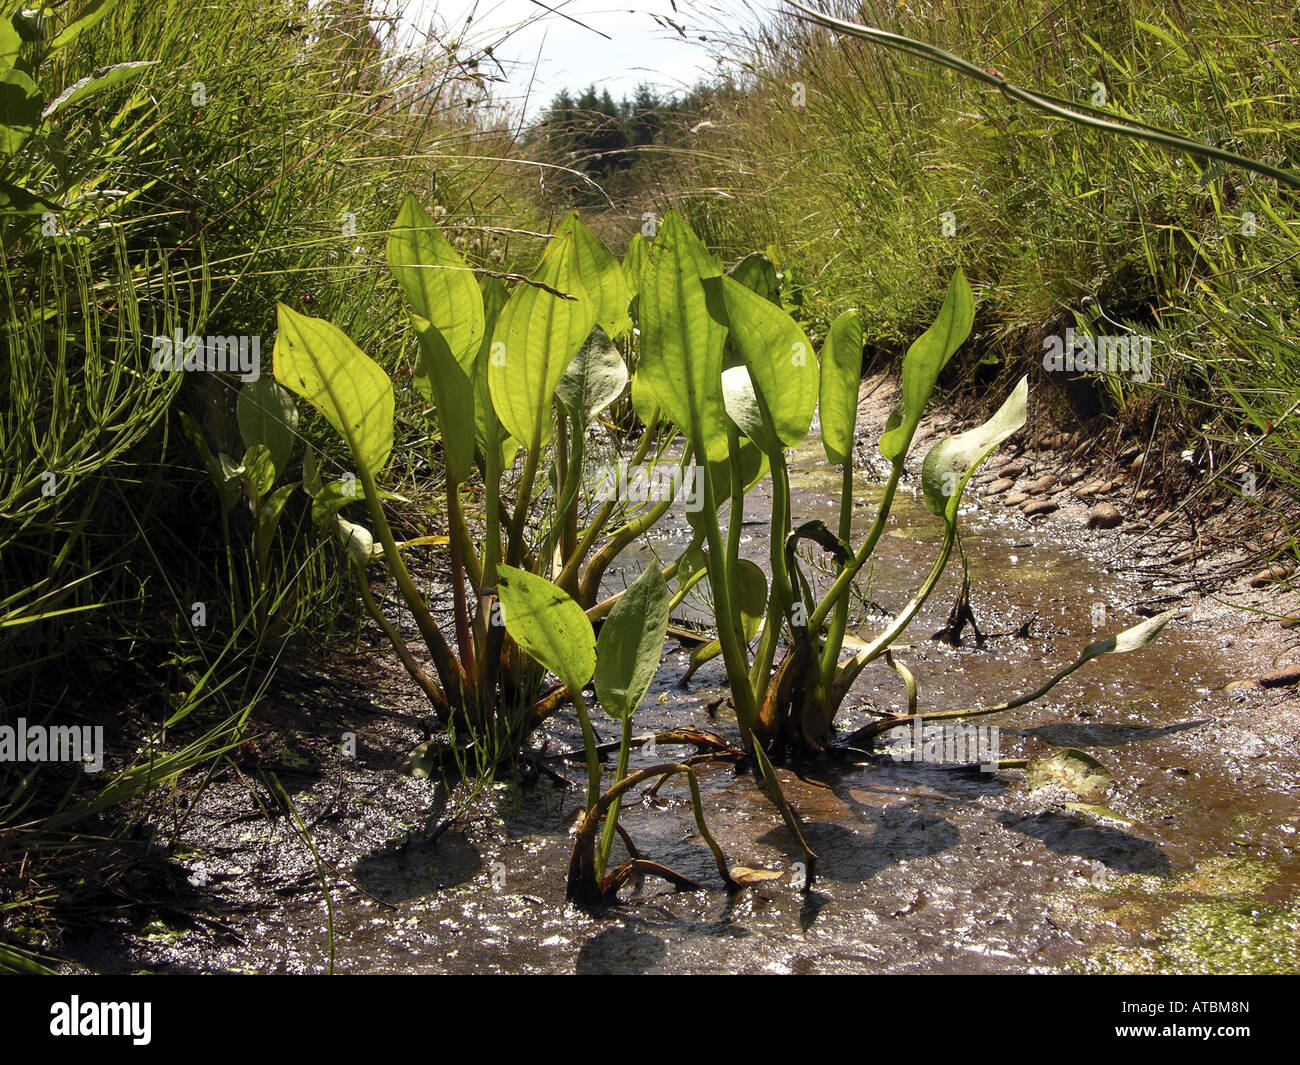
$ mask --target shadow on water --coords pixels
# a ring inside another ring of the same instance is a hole
[[[1079,857],[1101,863],[1112,871],[1167,877],[1172,876],[1172,866],[1165,854],[1154,844],[1122,830],[1098,825],[1076,817],[1053,812],[1044,812],[1019,818],[1007,814],[999,815],[998,821],[1008,829],[1037,839],[1056,854]]]
[[[649,972],[662,963],[667,954],[667,946],[664,939],[650,932],[620,926],[607,929],[588,939],[579,950],[575,964],[575,972],[580,975],[639,974]]]
[[[918,802],[876,811],[870,823],[852,827],[836,823],[809,823],[805,835],[810,845],[819,856],[818,879],[865,883],[884,870],[901,862],[935,856],[956,846],[960,838],[959,830],[949,821],[932,813]],[[789,848],[791,842],[785,828],[765,833],[758,841],[783,849]]]
[[[1038,740],[1051,746],[1083,748],[1091,747],[1112,748],[1138,742],[1147,742],[1208,724],[1208,720],[1202,719],[1158,727],[1136,726],[1121,726],[1101,724],[1062,724],[1048,725],[1015,731],[1017,735]]]
[[[370,855],[357,860],[354,871],[358,885],[372,896],[386,903],[395,904],[421,898],[474,880],[484,870],[483,858],[474,844],[460,831],[453,829],[441,834],[436,840],[413,842],[399,849]]]

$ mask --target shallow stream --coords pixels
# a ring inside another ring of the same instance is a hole
[[[1253,695],[1225,688],[1252,667],[1237,643],[1240,619],[1222,612],[1176,621],[1148,648],[1091,663],[1035,705],[994,717],[1002,758],[1025,758],[1070,745],[1099,757],[1116,776],[1107,805],[1131,824],[1070,810],[1074,796],[1052,787],[1030,792],[1020,771],[985,772],[876,756],[781,770],[787,796],[800,813],[821,865],[811,892],[799,891],[798,850],[754,781],[721,764],[699,770],[707,818],[731,863],[785,870],[783,878],[729,896],[722,887],[679,784],[625,806],[622,822],[646,856],[696,878],[707,890],[677,893],[654,879],[625,889],[620,904],[592,915],[564,903],[564,878],[584,780],[580,762],[567,768],[567,791],[543,776],[532,787],[498,784],[435,842],[418,831],[398,839],[431,806],[434,785],[396,776],[394,754],[363,743],[355,779],[326,770],[296,782],[295,800],[330,871],[336,970],[346,972],[709,972],[1300,971],[1297,756],[1295,731],[1252,724]],[[988,641],[955,649],[927,637],[942,627],[960,586],[957,560],[913,627],[900,657],[918,678],[921,710],[985,704],[1035,687],[1090,643],[1164,607],[1137,583],[1132,555],[1117,560],[1128,574],[1101,564],[1123,541],[1061,522],[1036,525],[974,492],[963,520],[975,615]],[[217,830],[199,816],[185,832],[196,886],[247,902],[277,876],[285,886],[239,921],[237,941],[165,931],[130,964],[157,969],[322,971],[331,953],[325,911],[310,854],[290,829],[243,816]],[[904,486],[876,560],[867,599],[886,612],[906,603],[937,549],[942,526]],[[720,659],[678,689],[689,651],[672,640],[659,678],[636,718],[637,732],[690,725],[737,738],[730,712],[707,710],[726,690]],[[793,463],[793,523],[818,517],[834,528],[840,477],[808,446]],[[881,660],[866,670],[837,726],[843,734],[869,719],[868,708],[902,710],[906,699],[897,676]],[[679,513],[649,541],[660,557],[672,558],[690,536]],[[854,539],[874,516],[873,476],[863,473]],[[581,746],[564,714],[547,728],[552,751]],[[767,554],[765,524],[748,526],[743,552],[761,563]],[[867,610],[853,627],[870,637],[886,616]],[[600,716],[602,739],[617,738],[615,724]],[[664,759],[635,752],[631,768]],[[1013,635],[1032,616],[1028,638]],[[634,570],[648,555],[623,560]],[[762,517],[761,495],[748,508]]]

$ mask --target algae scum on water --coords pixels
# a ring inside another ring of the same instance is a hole
[[[1173,879],[1133,874],[1118,875],[1108,880],[1104,895],[1092,900],[1096,908],[1084,918],[1100,930],[1107,926],[1128,931],[1146,929],[1140,945],[1107,945],[1092,952],[1080,966],[1082,972],[1105,974],[1163,973],[1170,974],[1292,974],[1300,972],[1300,907],[1262,900],[1264,889],[1277,878],[1277,871],[1259,859],[1222,856],[1198,864],[1192,871]]]

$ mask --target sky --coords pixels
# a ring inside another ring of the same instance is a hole
[[[444,36],[453,38],[468,16],[473,16],[464,38],[475,45],[500,41],[493,53],[505,69],[507,83],[494,89],[498,98],[508,98],[515,110],[526,101],[527,114],[534,115],[561,89],[580,91],[590,84],[607,89],[616,100],[632,93],[642,81],[667,91],[681,91],[718,69],[709,41],[699,41],[700,35],[715,41],[719,28],[733,29],[756,20],[780,0],[666,0],[604,0],[406,0],[402,15],[412,29],[435,25]],[[667,20],[684,28],[684,37]]]

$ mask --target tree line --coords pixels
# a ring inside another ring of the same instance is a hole
[[[529,133],[528,147],[534,154],[544,154],[550,161],[576,172],[567,180],[552,183],[552,191],[574,205],[604,201],[593,182],[615,197],[635,181],[633,174],[639,160],[646,158],[644,149],[668,142],[698,105],[697,92],[665,95],[644,83],[630,96],[616,102],[607,89],[598,90],[593,84],[576,96],[567,89],[558,93]],[[581,181],[582,174],[591,180]]]

